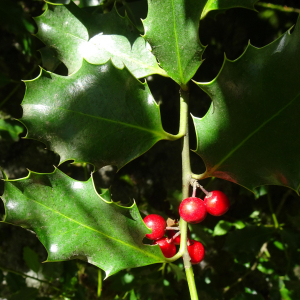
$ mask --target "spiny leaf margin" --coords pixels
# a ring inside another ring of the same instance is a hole
[[[203,159],[206,166],[206,172],[201,175],[194,175],[195,178],[201,179],[209,177],[217,177],[237,183],[252,191],[258,186],[267,184],[288,186],[298,192],[300,179],[299,174],[300,165],[295,162],[300,161],[297,157],[297,151],[300,147],[300,143],[294,128],[300,127],[299,118],[296,114],[300,107],[290,108],[283,122],[275,122],[268,124],[290,105],[296,106],[295,101],[300,94],[300,92],[290,96],[299,85],[300,61],[299,48],[300,33],[299,18],[297,25],[292,35],[288,30],[281,38],[262,48],[257,48],[249,44],[246,50],[238,59],[231,61],[225,57],[222,68],[217,76],[213,81],[206,83],[197,83],[197,85],[211,97],[212,103],[208,112],[203,118],[193,117],[197,138],[197,148],[195,152]],[[273,110],[287,97],[293,99],[275,111]],[[257,121],[257,131],[244,132],[246,127],[252,126]],[[254,134],[265,127],[269,126],[265,133],[258,136]],[[237,145],[247,144],[245,151],[235,152],[239,149]],[[259,142],[247,143],[254,135]],[[235,137],[241,136],[240,140],[234,144]],[[269,117],[265,117],[272,109],[274,113]]]
[[[15,180],[5,180],[5,190],[2,197],[5,207],[5,214],[4,223],[20,226],[34,231],[48,252],[47,262],[52,262],[73,259],[82,259],[104,270],[107,277],[123,269],[164,262],[165,258],[158,246],[143,245],[142,241],[144,236],[152,230],[147,228],[142,219],[135,203],[129,207],[120,206],[112,201],[108,202],[96,192],[92,177],[84,182],[72,179],[56,168],[52,173],[37,173],[30,170],[27,177]]]

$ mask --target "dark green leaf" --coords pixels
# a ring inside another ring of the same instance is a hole
[[[233,298],[232,300],[264,300],[264,299],[260,294],[256,294],[242,293],[244,294],[240,294]]]
[[[216,10],[226,10],[232,8],[239,7],[246,8],[254,10],[255,9],[254,7],[255,3],[259,1],[260,0],[242,0],[244,1],[238,0],[208,0],[203,10],[201,17],[201,19],[205,17],[209,11]]]
[[[48,0],[50,1],[46,0],[44,1],[50,4],[59,5],[67,5],[71,3],[73,1],[71,0]]]
[[[57,169],[52,174],[40,174],[31,172],[25,179],[7,181],[5,185],[5,191],[3,196],[6,212],[5,222],[34,230],[48,252],[48,262],[58,261],[78,258],[89,262],[105,270],[107,276],[115,273],[123,269],[147,265],[164,261],[164,257],[161,252],[159,246],[144,245],[142,241],[146,233],[151,232],[145,225],[135,204],[128,208],[120,206],[112,202],[107,202],[95,192],[92,179],[85,182],[75,181]]]
[[[7,299],[10,300],[21,300],[19,299],[26,300],[34,300],[38,294],[38,289],[26,287],[22,289]]]
[[[13,292],[14,291],[19,291],[21,289],[26,287],[25,278],[24,278],[21,276],[9,272],[5,277],[7,284]]]
[[[260,249],[263,243],[267,242],[273,233],[273,229],[260,226],[250,225],[246,225],[246,227],[240,230],[236,230],[228,233],[224,247],[229,251],[235,252],[252,252],[257,253]]]
[[[178,84],[185,85],[193,76],[201,64],[202,56],[204,49],[200,42],[198,33],[200,16],[207,0],[200,0],[196,1],[192,0],[148,0],[148,17],[143,21],[145,30],[145,38],[150,43],[153,48],[153,53],[158,59],[161,65],[171,78],[175,80]]]
[[[146,18],[148,9],[147,0],[143,0],[139,1],[133,2],[126,3],[128,2],[123,2],[123,6],[119,9],[120,13],[125,14],[125,10],[130,19],[140,32],[144,33],[144,29],[142,21]]]
[[[40,268],[40,264],[39,259],[37,253],[30,248],[28,247],[24,247],[23,250],[23,258],[26,263],[27,266],[35,272],[37,273],[38,272]]]
[[[178,266],[176,264],[170,263],[169,265],[173,272],[175,273],[177,281],[186,280],[186,276],[184,271]]]
[[[7,85],[9,83],[14,81],[12,80],[8,77],[7,76],[7,75],[2,73],[1,71],[0,74],[0,88],[1,88]]]
[[[57,57],[55,51],[53,51],[53,49],[49,47],[45,47],[39,50],[40,54],[41,52],[42,62],[42,66],[47,70],[53,72],[57,67],[60,63],[60,61]]]
[[[99,168],[107,164],[115,165],[119,168],[145,152],[157,142],[162,139],[167,139],[171,136],[164,131],[161,124],[159,107],[155,102],[146,83],[141,83],[131,75],[126,68],[122,70],[116,69],[110,61],[105,65],[97,66],[84,62],[82,68],[72,76],[64,77],[42,70],[40,76],[36,80],[26,82],[26,94],[22,103],[24,115],[22,120],[28,129],[28,137],[42,141],[51,149],[60,154],[62,162],[71,159],[80,162],[89,162]]]
[[[39,29],[37,35],[52,51],[58,59],[62,61],[67,67],[70,74],[75,73],[81,67],[83,58],[94,64],[102,64],[106,62],[111,58],[113,62],[116,66],[121,68],[125,65],[135,77],[139,78],[154,74],[166,75],[166,73],[159,67],[155,58],[150,51],[150,47],[143,39],[127,17],[121,17],[114,8],[112,12],[105,14],[90,14],[79,8],[73,2],[66,6],[49,6],[43,15],[35,19]]]
[[[299,186],[299,177],[300,161],[299,157],[300,139],[296,129],[300,127],[300,120],[299,116],[300,104],[300,31],[299,22],[292,34],[287,32],[280,38],[266,47],[258,49],[250,45],[242,56],[235,61],[225,60],[223,67],[216,79],[209,83],[199,83],[198,85],[212,98],[213,102],[207,114],[202,119],[194,117],[198,143],[196,153],[201,156],[207,166],[203,177],[217,177],[237,183],[251,190],[258,186],[270,184],[287,186],[297,190]]]

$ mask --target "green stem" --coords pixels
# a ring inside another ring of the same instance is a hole
[[[191,179],[192,178],[196,180],[201,180],[206,178],[206,177],[205,173],[201,174],[196,174],[192,173],[191,175]]]
[[[276,5],[271,3],[267,3],[259,2],[255,4],[258,6],[260,6],[266,8],[277,10],[284,12],[291,12],[300,13],[300,9],[288,7],[286,6]]]
[[[43,283],[50,285],[52,288],[58,291],[62,291],[60,289],[54,286],[51,282],[39,279],[35,277],[30,276],[26,274],[13,270],[5,268],[0,266],[0,270],[3,270],[1,271],[12,273],[23,277],[32,279],[40,282]]]
[[[187,86],[183,86],[180,91],[180,127],[179,134],[183,135],[182,146],[182,200],[183,200],[189,197],[189,188],[191,180],[191,174],[190,157],[189,138],[188,121],[189,109],[188,105],[189,99],[189,92]],[[190,261],[190,257],[187,248],[187,222],[180,218],[180,229],[181,235],[180,248],[177,254],[173,257],[166,260],[170,262],[175,260],[182,256],[183,258],[188,284],[190,292],[191,300],[198,300],[198,296],[195,283],[193,269]]]
[[[267,195],[268,199],[269,209],[270,209],[274,224],[275,229],[278,229],[279,228],[279,224],[275,213],[274,212],[271,200],[270,194],[268,191],[268,197]]]
[[[186,101],[188,98],[188,91],[185,91],[181,89],[180,104],[180,122],[179,131],[177,135],[172,135],[168,133],[166,133],[168,141],[169,140],[176,140],[185,136],[187,131],[188,125],[188,119],[189,113],[188,102]],[[191,173],[190,167],[190,163],[189,165],[189,177]]]
[[[192,300],[195,299],[195,300],[199,298],[198,297],[196,286],[195,283],[193,270],[191,266],[190,268],[186,269],[186,273],[189,289],[191,297]]]
[[[102,273],[101,269],[98,269],[98,284],[97,293],[97,297],[100,298],[102,290]]]

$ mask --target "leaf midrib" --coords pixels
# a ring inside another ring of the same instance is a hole
[[[180,77],[182,83],[184,82],[183,77],[181,63],[179,48],[178,42],[177,31],[175,17],[175,15],[174,0],[171,0],[172,4],[172,8],[173,22],[174,32],[176,48],[177,57],[178,61],[178,65]]]
[[[288,107],[293,104],[294,101],[299,97],[300,93],[300,91],[294,98],[281,109],[278,111],[272,116],[264,122],[256,129],[253,131],[244,139],[232,150],[218,163],[208,172],[211,174],[217,170],[225,161],[229,158],[240,148],[254,135],[262,128],[271,121],[283,111]]]
[[[58,211],[51,208],[39,202],[24,195],[25,198],[40,205],[53,212],[67,219],[71,222],[75,223],[90,230],[94,231],[108,238],[116,241],[124,245],[125,246],[135,249],[135,250],[140,252],[147,256],[155,258],[156,260],[160,258],[150,253],[146,252],[141,249],[130,244],[128,244],[123,241],[116,238],[110,236],[102,232],[91,227],[81,223],[63,214]]]
[[[51,109],[58,109],[72,113],[82,115],[93,118],[98,119],[105,122],[118,124],[122,126],[134,128],[139,130],[148,132],[154,134],[163,138],[166,138],[166,134],[163,132],[159,132],[142,127],[135,125],[118,121],[97,116],[95,116],[87,114],[77,111],[75,111],[61,107],[57,106],[58,107],[53,107],[46,105],[42,105],[44,106]],[[26,104],[26,103],[22,105],[24,106],[27,105],[31,105],[35,106],[37,104]]]

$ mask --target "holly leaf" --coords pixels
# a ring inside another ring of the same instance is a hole
[[[158,141],[162,139],[172,139],[171,135],[165,132],[162,127],[159,108],[152,96],[148,87],[147,83],[142,83],[132,76],[126,68],[122,70],[115,68],[111,62],[100,66],[92,65],[84,61],[81,70],[67,77],[61,76],[42,70],[37,79],[26,82],[26,94],[22,103],[23,111],[22,121],[28,130],[27,138],[36,139],[46,144],[47,148],[57,152],[61,157],[61,162],[72,159],[78,162],[87,162],[92,164],[97,168],[110,164],[120,168],[130,161],[144,153]]]
[[[226,59],[220,72],[216,79],[208,83],[198,83],[199,87],[205,91],[213,100],[208,113],[202,118],[193,117],[197,135],[197,146],[196,153],[202,157],[206,166],[206,171],[201,178],[217,177],[237,183],[251,190],[260,185],[282,185],[297,190],[299,186],[299,177],[300,161],[299,157],[300,141],[296,128],[300,127],[300,120],[299,116],[300,104],[300,32],[299,21],[293,33],[287,32],[276,41],[260,49],[250,45],[242,56],[234,61]]]
[[[9,121],[4,119],[0,119],[0,141],[3,140],[9,140],[18,141],[19,139],[19,134],[23,132],[23,127],[18,124],[14,121],[10,122]]]
[[[238,0],[208,0],[205,6],[201,15],[201,19],[203,19],[208,13],[209,12],[215,10],[226,10],[232,8],[240,7],[241,8],[245,8],[253,10],[255,10],[254,6],[256,2],[260,1],[258,0],[246,0],[242,1]]]
[[[30,248],[26,246],[26,247],[23,248],[23,258],[27,266],[35,272],[37,273],[38,272],[40,268],[40,264],[38,256],[38,254]]]
[[[123,15],[125,15],[125,12],[130,19],[138,30],[143,33],[144,31],[142,20],[146,19],[148,10],[147,0],[139,0],[141,1],[132,2],[126,3],[128,2],[123,2],[123,6],[117,10]]]
[[[35,231],[38,237],[48,252],[47,262],[52,262],[73,259],[82,259],[104,270],[107,277],[123,269],[148,265],[165,261],[159,246],[144,245],[142,241],[145,235],[152,231],[145,226],[135,203],[130,207],[123,207],[112,202],[106,202],[101,196],[96,193],[93,183],[92,178],[85,182],[77,181],[69,177],[57,169],[53,173],[45,174],[30,172],[26,178],[15,180],[7,180],[5,184],[5,191],[2,198],[6,209],[5,222]]]
[[[104,14],[90,14],[81,9],[72,2],[66,6],[61,5],[51,6],[47,6],[44,14],[39,17],[35,18],[38,28],[38,32],[36,36],[40,39],[50,48],[57,58],[65,64],[70,74],[79,70],[82,64],[83,58],[94,64],[104,64],[111,58],[118,67],[123,67],[124,63],[132,74],[138,78],[145,77],[152,74],[160,74],[166,77],[166,72],[159,67],[157,62],[151,51],[149,44],[144,41],[139,32],[130,21],[127,16],[121,17],[115,8],[110,13]]]
[[[193,76],[201,64],[202,57],[205,47],[201,45],[198,32],[200,16],[207,0],[201,0],[197,1],[191,0],[166,0],[162,1],[156,0],[148,0],[148,17],[143,21],[145,30],[145,38],[152,46],[154,55],[158,58],[160,64],[171,78],[181,85],[185,85]]]
[[[102,64],[106,62],[111,58],[114,65],[119,68],[124,68],[124,62],[126,66],[136,78],[141,78],[151,74],[160,73],[165,75],[162,69],[160,69],[154,56],[150,52],[151,48],[147,49],[147,45],[149,46],[142,37],[136,39],[132,46],[131,45],[126,37],[118,35],[104,35],[100,34],[93,37],[85,46],[83,52],[87,61],[93,64]],[[141,56],[143,59],[141,62]]]
[[[49,47],[45,47],[39,50],[42,58],[42,64],[43,68],[49,71],[53,72],[58,66],[61,62],[57,57],[55,51]]]

